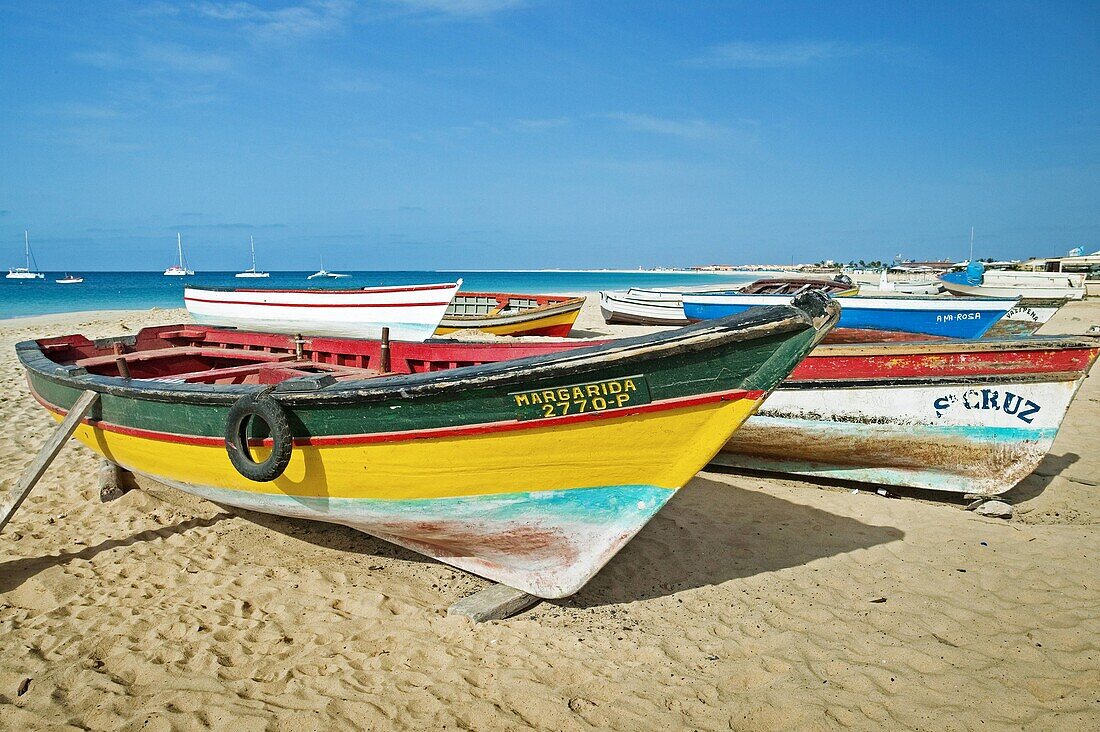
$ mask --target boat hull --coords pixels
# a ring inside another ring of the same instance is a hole
[[[409,341],[424,341],[434,334],[452,298],[460,287],[460,283],[357,290],[231,290],[186,288],[184,298],[189,313],[196,322],[211,325],[286,334],[305,334],[352,338],[380,338],[382,327],[389,327],[390,338]]]
[[[759,396],[749,395],[723,402],[717,409],[694,407],[666,412],[655,420],[640,415],[600,421],[559,434],[543,430],[348,446],[298,446],[287,472],[272,484],[251,484],[235,475],[222,444],[185,446],[150,437],[137,437],[83,425],[75,436],[81,442],[119,465],[194,495],[237,508],[346,525],[474,573],[545,598],[573,594],[620,550],[709,459],[728,437],[758,405]],[[670,444],[681,452],[669,461]]]
[[[623,293],[612,291],[600,292],[601,302],[601,314],[607,324],[627,324],[673,326],[687,325],[689,321],[684,313],[683,303],[679,297],[644,299],[633,297],[628,297]]]
[[[952,298],[922,297],[847,297],[837,299],[843,306],[838,328],[846,329],[909,333],[943,337],[972,339],[981,337],[1017,303],[1016,299],[975,299],[963,301]],[[692,322],[726,316],[746,310],[751,307],[782,302],[786,296],[725,294],[721,295],[684,295],[683,302],[684,313]]]
[[[566,337],[570,332],[584,304],[584,298],[557,298],[533,295],[516,295],[500,293],[458,293],[436,331],[436,335],[448,335],[459,331],[474,330],[497,335]],[[513,308],[516,303],[531,306]],[[479,314],[473,314],[478,309],[486,311]]]
[[[577,591],[701,468],[835,322],[838,308],[817,296],[813,315],[794,308],[763,309],[740,318],[518,360],[342,382],[293,379],[268,387],[288,418],[294,442],[286,470],[270,482],[253,482],[234,470],[224,443],[230,406],[265,387],[248,384],[176,383],[152,358],[134,359],[134,373],[156,376],[131,379],[102,375],[115,367],[107,362],[113,346],[72,337],[20,344],[16,349],[27,368],[32,393],[59,420],[87,387],[102,393],[96,412],[77,427],[75,438],[120,466],[227,505],[348,525],[541,597],[560,597]],[[253,432],[248,445],[259,461],[270,453],[271,441]],[[60,367],[41,350],[57,354],[76,348],[80,353]],[[188,348],[179,369],[192,371],[197,349]],[[204,335],[177,331],[172,337],[189,341]],[[338,354],[316,351],[319,367]],[[279,357],[270,351],[257,351],[258,357]],[[451,354],[454,344],[439,346]]]
[[[1026,284],[1000,286],[996,285],[970,285],[941,279],[945,289],[953,295],[964,297],[1003,298],[1019,297],[1030,299],[1066,299],[1079,300],[1085,297],[1086,291],[1084,287],[1030,286]]]
[[[1033,471],[1050,449],[1069,406],[1096,355],[1098,346],[1078,344],[1028,349],[1025,342],[1016,352],[1008,341],[1002,346],[952,352],[951,347],[910,347],[864,348],[865,355],[843,356],[829,364],[828,346],[808,358],[724,447],[713,461],[715,465],[943,491],[991,495],[1005,492]]]

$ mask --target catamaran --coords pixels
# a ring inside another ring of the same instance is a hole
[[[6,278],[11,279],[44,279],[44,274],[36,271],[37,263],[34,261],[35,269],[31,269],[31,265],[34,260],[29,245],[29,234],[25,229],[25,254],[26,266],[22,267],[10,268]]]
[[[330,272],[324,270],[323,257],[321,257],[321,267],[318,272],[308,276],[306,280],[311,280],[317,278],[342,278],[347,277],[350,275]]]
[[[182,249],[182,241],[180,233],[177,231],[177,237],[179,264],[170,266],[162,273],[166,276],[191,276],[195,274],[194,271],[185,267]]]
[[[238,273],[234,276],[237,278],[269,278],[269,272],[261,272],[257,271],[256,266],[254,244],[254,240],[252,236],[250,236],[250,245],[252,264],[251,268],[243,272]]]

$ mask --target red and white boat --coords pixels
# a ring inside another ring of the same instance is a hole
[[[380,338],[382,327],[388,327],[392,339],[421,342],[431,337],[440,323],[453,297],[461,285],[461,279],[454,283],[365,288],[352,290],[316,289],[278,290],[186,287],[184,293],[185,306],[194,320],[205,324],[276,333],[321,335],[335,337]]]

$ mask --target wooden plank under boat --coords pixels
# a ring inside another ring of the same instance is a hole
[[[463,330],[476,330],[497,335],[566,337],[571,330],[585,301],[585,297],[500,293],[458,292],[453,298],[436,332],[439,336]]]
[[[305,333],[337,337],[360,338],[379,338],[383,327],[389,327],[391,338],[409,341],[422,341],[432,337],[461,283],[448,283],[355,289],[263,289],[188,287],[184,290],[185,305],[192,318],[202,324],[286,334]]]
[[[954,492],[993,495],[1006,491],[1035,470],[1050,449],[1067,410],[1100,350],[1100,339],[1085,337],[1041,337],[1005,340],[840,346],[822,345],[806,358],[716,456],[717,465]]]
[[[765,308],[673,331],[493,363],[482,358],[534,353],[530,344],[394,343],[286,336],[189,326],[146,329],[135,336],[91,341],[79,335],[22,342],[16,348],[34,397],[59,420],[86,389],[100,393],[100,406],[75,432],[76,439],[124,468],[212,501],[255,511],[344,524],[540,597],[561,597],[577,591],[725,444],[731,435],[836,322],[839,306],[812,292],[789,306]],[[248,479],[243,473],[272,467],[280,468],[266,479]]]

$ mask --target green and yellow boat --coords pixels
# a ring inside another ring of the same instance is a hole
[[[837,321],[839,306],[812,292],[788,306],[768,307],[671,331],[554,353],[537,344],[403,343],[262,334],[189,325],[149,328],[130,336],[93,341],[78,335],[23,342],[16,347],[35,398],[59,420],[86,389],[100,393],[98,404],[74,434],[82,443],[126,469],[215,502],[256,511],[348,525],[471,572],[542,597],[564,597],[577,591],[708,461]]]

